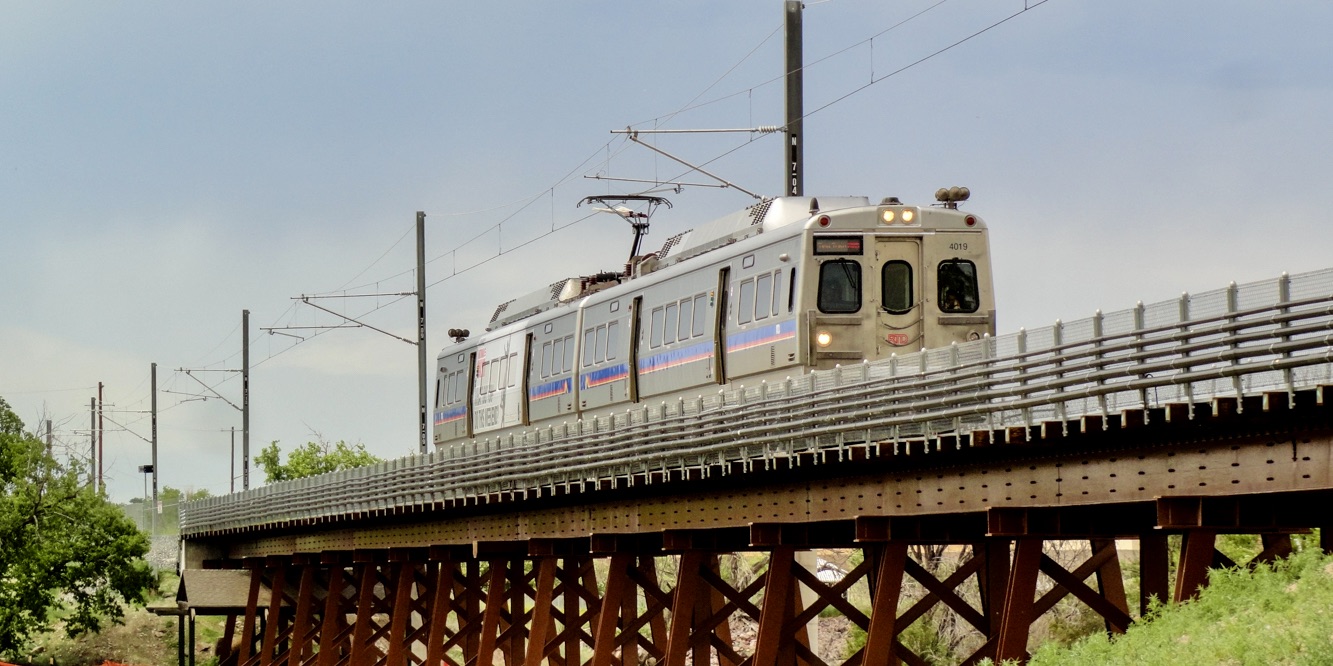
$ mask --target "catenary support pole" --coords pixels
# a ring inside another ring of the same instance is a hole
[[[803,92],[802,0],[786,0],[785,4],[786,104],[785,147],[787,154],[787,169],[785,190],[788,196],[803,196],[803,155],[802,138]]]
[[[427,356],[426,333],[425,276],[424,226],[426,214],[418,210],[416,222],[416,235],[417,239],[416,250],[417,263],[416,278],[417,283],[416,287],[418,318],[418,333],[417,342],[419,383],[419,453],[424,454],[428,451],[427,402]]]
[[[250,432],[249,423],[250,419],[249,402],[250,395],[249,382],[249,312],[247,308],[243,311],[242,322],[243,342],[242,357],[242,412],[243,416],[242,439],[242,484],[243,490],[249,490],[249,474],[250,460],[249,437]]]
[[[103,383],[99,381],[97,401],[98,407],[97,412],[98,416],[97,431],[97,487],[104,491],[105,487],[103,471],[104,451],[104,410]]]
[[[155,535],[155,525],[158,506],[158,428],[157,419],[158,415],[157,402],[157,363],[151,363],[151,433],[152,455],[152,503],[150,509],[152,528],[151,534]]]
[[[96,398],[90,398],[90,448],[89,471],[89,483],[96,491],[96,482],[95,467],[94,463],[96,458]]]

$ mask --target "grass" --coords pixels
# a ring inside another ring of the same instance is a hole
[[[1333,664],[1333,558],[1310,549],[1270,566],[1261,566],[1252,572],[1241,569],[1211,571],[1209,585],[1197,600],[1178,606],[1156,606],[1148,622],[1135,624],[1126,634],[1111,640],[1100,634],[1089,636],[1068,647],[1048,642],[1037,650],[1030,663],[1037,665],[1195,664],[1204,665]]]

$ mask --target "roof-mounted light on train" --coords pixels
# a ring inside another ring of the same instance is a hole
[[[948,188],[940,188],[935,194],[936,199],[943,204],[947,208],[956,209],[959,202],[968,200],[970,196],[970,191],[967,187],[956,186]]]
[[[449,329],[446,334],[453,339],[453,341],[457,343],[465,341],[470,335],[470,330],[466,329]]]

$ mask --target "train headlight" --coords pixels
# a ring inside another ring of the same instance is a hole
[[[887,224],[891,224],[895,221],[896,215],[896,211],[890,209],[886,209],[882,211],[881,216],[883,223]]]
[[[902,218],[903,222],[909,224],[913,222],[914,218],[914,211],[910,209],[902,210]]]
[[[817,331],[815,338],[816,344],[820,347],[828,347],[832,341],[832,335],[826,331]]]

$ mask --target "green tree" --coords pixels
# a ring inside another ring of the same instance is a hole
[[[358,443],[352,447],[342,440],[331,444],[321,438],[319,442],[308,442],[290,453],[286,464],[281,463],[281,451],[278,441],[273,441],[256,456],[255,461],[264,471],[268,483],[314,476],[330,472],[366,466],[381,462],[381,459],[366,451],[364,444]]]
[[[77,465],[67,467],[54,460],[39,437],[28,433],[7,402],[0,398],[0,655],[16,654],[34,633],[46,628],[55,612],[64,609],[64,627],[71,636],[99,630],[104,622],[120,620],[124,603],[143,604],[147,590],[155,583],[155,576],[143,558],[149,548],[148,540],[120,510],[81,481],[82,471]]]
[[[168,485],[163,487],[159,494],[159,498],[164,504],[175,504],[185,501],[193,501],[210,497],[211,493],[205,488],[198,489],[193,491],[183,491]]]

